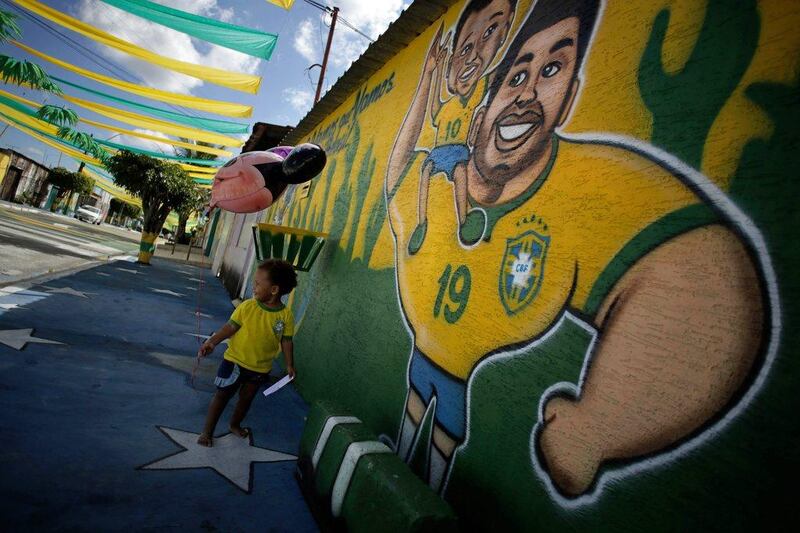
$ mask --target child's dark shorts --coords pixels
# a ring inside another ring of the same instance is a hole
[[[218,390],[234,391],[238,389],[242,383],[255,383],[259,385],[265,385],[267,381],[268,373],[261,373],[250,370],[230,361],[224,359],[220,365],[214,382]]]

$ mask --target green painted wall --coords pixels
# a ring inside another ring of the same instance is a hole
[[[302,274],[291,303],[299,324],[295,345],[299,388],[307,400],[324,399],[339,403],[396,445],[411,467],[452,505],[465,525],[482,529],[747,530],[781,519],[791,497],[790,477],[798,465],[796,408],[797,282],[797,158],[799,143],[800,12],[796,2],[768,1],[532,2],[497,0],[467,8],[460,2],[379,70],[306,139],[326,147],[330,162],[305,199],[290,190],[268,213],[267,221],[331,234],[311,273]]]

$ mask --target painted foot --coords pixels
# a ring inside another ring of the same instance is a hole
[[[250,428],[242,428],[238,426],[230,426],[230,432],[242,438],[246,438],[250,436],[251,431]]]
[[[484,211],[480,209],[471,209],[466,215],[464,223],[459,226],[459,238],[464,245],[470,246],[479,242],[483,236],[486,226],[486,215]]]
[[[204,434],[200,434],[197,440],[197,443],[203,446],[208,447],[212,447],[212,438],[208,435]]]
[[[424,241],[426,235],[427,225],[427,220],[421,224],[418,224],[413,232],[408,244],[408,251],[411,256],[418,252],[422,245]]]

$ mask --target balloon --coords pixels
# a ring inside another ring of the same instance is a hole
[[[272,205],[290,184],[298,184],[308,181],[320,173],[326,164],[326,154],[322,148],[314,144],[306,143],[293,148],[283,146],[264,151],[248,152],[235,157],[218,170],[213,181],[210,207],[216,207],[236,213],[250,213],[260,211]]]

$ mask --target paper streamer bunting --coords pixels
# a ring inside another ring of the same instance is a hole
[[[17,4],[63,27],[81,34],[95,41],[150,63],[156,65],[222,86],[252,94],[257,94],[261,81],[261,76],[232,72],[203,65],[199,65],[181,61],[162,56],[123,40],[34,0],[12,0]]]
[[[296,0],[267,0],[267,2],[287,10],[290,10],[295,1]]]
[[[231,117],[250,117],[252,113],[252,106],[208,99],[190,95],[185,95],[142,86],[97,73],[71,64],[43,53],[20,42],[11,40],[10,43],[32,55],[69,71],[75,73],[99,83],[140,96],[170,104]],[[59,78],[60,82],[79,88],[84,87]]]
[[[193,128],[183,126],[112,107],[78,98],[73,96],[63,95],[63,99],[89,110],[112,119],[127,123],[138,127],[161,132],[166,134],[224,146],[237,147],[243,145],[244,141],[240,139]]]
[[[137,147],[115,143],[107,140],[95,139],[97,143],[104,147],[117,151],[125,150],[131,152],[150,156],[154,158],[183,163],[188,167],[184,169],[196,171],[199,167],[192,166],[198,164],[209,165],[215,167],[222,166],[226,161],[213,161],[183,157],[174,155],[169,155]],[[212,169],[207,172],[215,172],[215,169]]]
[[[273,52],[277,39],[277,35],[247,28],[199,16],[145,0],[100,0],[105,3],[145,19],[205,41],[209,42],[256,57],[268,60]]]
[[[234,154],[228,150],[180,141],[169,138],[151,135],[137,131],[122,128],[88,119],[84,117],[79,117],[79,121],[88,125],[122,134],[128,136],[132,136],[191,150],[224,157],[230,157]],[[0,102],[10,106],[12,101],[24,104],[37,110],[42,104],[27,99],[0,89]],[[18,108],[27,114],[31,110],[24,108]]]
[[[150,115],[155,116],[173,122],[177,122],[182,124],[200,129],[205,129],[219,133],[228,134],[247,133],[249,128],[248,124],[191,116],[176,112],[168,111],[111,95],[58,78],[59,82],[67,86],[73,87],[85,92],[125,105],[126,107],[138,110]]]

